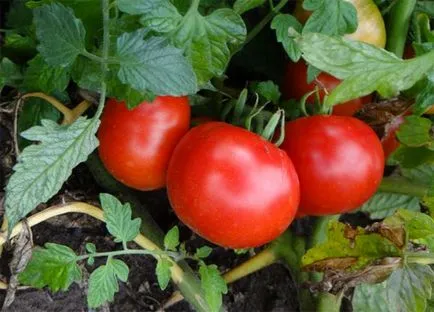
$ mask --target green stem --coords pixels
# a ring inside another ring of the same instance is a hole
[[[414,252],[406,252],[405,255],[406,263],[415,263],[429,265],[434,264],[434,253]]]
[[[90,254],[82,255],[77,257],[77,261],[85,260],[86,259],[92,257],[96,258],[97,257],[112,257],[124,255],[154,255],[152,256],[161,255],[159,256],[167,255],[166,252],[162,251],[154,250],[156,251],[145,250],[131,249],[127,249],[129,250],[124,250],[105,252],[99,252]]]
[[[407,35],[413,10],[417,1],[415,0],[400,0],[391,8],[388,15],[387,32],[387,40],[386,49],[399,57],[403,56]]]
[[[402,177],[384,177],[378,190],[378,191],[394,193],[409,195],[421,198],[425,197],[427,195],[429,188],[425,185],[419,184]]]
[[[201,0],[193,0],[189,9],[189,11],[197,11],[199,7],[200,1]]]
[[[264,27],[273,19],[275,15],[277,15],[282,8],[287,4],[288,0],[281,0],[274,8],[272,7],[270,12],[249,32],[244,43],[243,42],[243,46],[247,45],[257,34],[261,32]],[[242,48],[241,46],[240,51]]]
[[[340,215],[332,215],[328,216],[318,217],[315,221],[312,235],[308,241],[308,249],[322,243],[326,240],[328,227],[330,222],[337,221],[339,220]],[[322,293],[317,296],[316,301],[316,312],[339,312],[340,308],[341,302],[336,296],[326,293]],[[309,274],[309,281],[316,283],[321,281],[323,277],[322,273],[313,272]]]

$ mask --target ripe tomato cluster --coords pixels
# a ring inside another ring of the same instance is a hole
[[[243,248],[259,246],[276,238],[286,229],[296,216],[311,215],[316,216],[347,212],[358,207],[371,197],[379,185],[383,174],[384,158],[381,144],[372,129],[362,122],[352,117],[336,116],[317,116],[301,118],[286,124],[284,141],[280,148],[248,130],[222,122],[207,121],[188,130],[190,122],[190,108],[186,97],[166,97],[158,97],[151,103],[145,102],[129,111],[124,102],[109,100],[103,114],[98,136],[100,141],[99,153],[104,165],[114,177],[128,186],[141,190],[148,190],[166,187],[170,202],[177,216],[195,232],[218,245],[234,248]]]

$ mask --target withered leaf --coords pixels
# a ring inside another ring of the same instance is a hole
[[[31,230],[26,221],[23,222],[23,227],[18,237],[15,242],[15,246],[13,254],[13,258],[9,264],[11,275],[9,282],[8,287],[3,305],[2,310],[4,310],[10,306],[13,302],[15,298],[15,294],[19,284],[18,279],[18,274],[22,272],[25,268],[27,264],[30,260],[32,255],[33,239]]]

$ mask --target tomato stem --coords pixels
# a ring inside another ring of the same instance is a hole
[[[402,57],[404,50],[408,31],[412,14],[417,1],[415,0],[402,0],[396,2],[394,6],[390,10],[388,15],[387,32],[388,36],[387,37],[386,49],[394,54],[399,57]]]
[[[415,263],[429,265],[434,264],[434,253],[418,252],[406,252],[405,255],[406,263]]]
[[[89,215],[101,221],[105,222],[102,209],[89,204],[80,202],[73,202],[65,205],[51,207],[46,209],[27,218],[27,222],[30,227],[32,227],[38,224],[54,217],[70,213],[79,213]],[[171,276],[173,281],[181,289],[185,291],[185,272],[181,266],[173,261],[171,269]],[[200,293],[195,292],[193,288],[188,293],[189,302],[192,303],[197,310],[205,312],[209,310],[205,300],[203,298]],[[156,244],[140,233],[134,240],[135,243],[144,249],[152,252],[153,251],[160,252],[161,250]],[[9,238],[10,239],[18,235],[21,231],[23,227],[23,222],[19,222],[11,231]],[[8,240],[8,232],[0,232],[0,247]]]
[[[382,181],[378,190],[378,191],[402,194],[413,196],[420,198],[424,198],[428,192],[430,188],[425,185],[419,184],[409,180],[403,177],[385,177]]]
[[[259,34],[268,23],[273,19],[275,15],[277,15],[282,8],[287,4],[288,0],[281,0],[276,6],[272,7],[269,13],[248,33],[246,39],[242,45],[234,52],[233,51],[232,55],[238,52],[239,51],[251,41],[255,36]]]

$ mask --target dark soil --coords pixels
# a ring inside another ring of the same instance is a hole
[[[288,272],[283,265],[276,264],[230,285],[229,292],[224,298],[225,307],[227,311],[297,311],[296,296],[294,290],[294,285]],[[170,286],[165,292],[161,291],[157,283],[155,273],[155,261],[150,257],[131,256],[123,258],[130,268],[129,280],[126,284],[121,283],[119,293],[115,295],[115,301],[107,307],[112,311],[154,311],[159,309],[161,304],[166,301],[174,289]],[[68,215],[53,222],[41,224],[33,228],[34,241],[35,245],[42,245],[46,242],[52,242],[65,244],[77,251],[83,251],[86,242],[94,242],[101,251],[112,250],[117,247],[106,233],[103,224],[81,215]],[[74,284],[69,291],[54,294],[46,290],[18,290],[15,301],[7,311],[25,312],[54,311],[87,311],[85,292],[85,285]],[[209,262],[215,263],[222,269],[227,269],[245,260],[248,256],[236,256],[233,251],[215,248]],[[192,311],[187,302],[183,302],[171,307],[166,311]],[[7,253],[2,262],[3,270],[7,271],[5,260]],[[85,267],[90,272],[94,267]],[[1,293],[0,300],[3,300],[4,293]],[[198,244],[197,237],[193,244]]]

